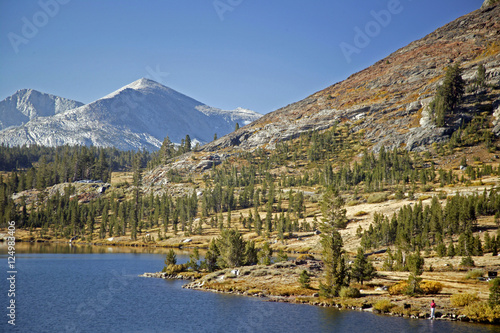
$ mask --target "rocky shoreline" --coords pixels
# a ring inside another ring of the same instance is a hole
[[[146,272],[141,275],[138,276],[140,277],[153,278],[159,278],[173,280],[195,280],[195,276],[186,276],[179,274],[168,274],[164,272],[161,272],[151,273]]]
[[[192,281],[181,286],[186,289],[197,290],[218,293],[238,295],[252,297],[257,297],[268,302],[278,302],[309,305],[335,308],[341,310],[346,310],[368,312],[376,314],[413,319],[430,319],[430,311],[422,308],[417,304],[407,299],[403,305],[404,312],[383,312],[374,308],[373,304],[378,300],[387,298],[387,295],[374,296],[370,296],[363,300],[359,299],[352,299],[352,303],[341,298],[327,299],[321,298],[316,292],[311,296],[296,295],[284,296],[270,295],[263,292],[257,292],[233,290],[223,290],[212,288],[206,280],[202,279],[197,279],[193,276],[186,276],[182,274],[174,274],[170,275],[164,272],[158,272],[154,273],[145,273],[138,276],[142,277]],[[464,316],[449,308],[445,308],[436,312],[436,320],[456,321],[467,322],[475,322]]]

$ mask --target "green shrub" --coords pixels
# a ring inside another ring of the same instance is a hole
[[[489,304],[492,306],[500,306],[500,278],[496,278],[491,281],[490,282],[490,286],[489,291],[490,289],[489,300]]]
[[[354,216],[358,217],[367,215],[368,213],[364,211],[359,211],[355,213]]]
[[[422,187],[422,191],[425,192],[429,192],[433,191],[433,186],[429,184],[424,185]]]
[[[310,260],[314,260],[315,259],[313,255],[307,254],[303,254],[299,255],[296,259],[296,261]]]
[[[379,311],[383,313],[389,312],[395,305],[396,304],[391,303],[390,300],[386,299],[383,299],[378,301],[373,305],[374,309]]]
[[[469,270],[466,275],[466,279],[476,279],[484,276],[484,271],[481,269],[472,269],[474,270]]]
[[[367,202],[370,203],[379,203],[387,201],[387,199],[388,195],[385,193],[374,193],[369,196],[368,195]]]
[[[479,301],[479,296],[478,298],[477,294],[461,293],[463,294],[456,294],[452,295],[450,299],[452,306],[457,307],[464,307],[477,302]]]
[[[284,251],[283,249],[280,249],[278,252],[277,256],[275,261],[278,262],[284,262],[288,261],[288,256]]]
[[[258,269],[254,271],[251,274],[251,276],[255,276],[257,277],[264,276],[268,275],[269,272],[265,269]]]
[[[170,275],[176,274],[184,271],[188,268],[188,264],[181,264],[179,265],[175,264],[171,264],[166,267],[164,267],[163,272],[165,272]]]
[[[466,267],[474,267],[475,265],[474,260],[470,257],[472,256],[468,256],[466,257],[462,257],[462,259],[460,265]]]
[[[309,289],[310,287],[310,278],[308,273],[306,270],[302,270],[302,271],[299,276],[299,282],[303,288],[305,288]]]
[[[440,282],[432,281],[422,281],[420,284],[420,288],[424,294],[428,295],[429,294],[438,294],[442,291],[443,287],[443,286]]]
[[[446,199],[447,197],[447,193],[443,191],[440,191],[438,195],[438,198],[442,200]]]
[[[345,298],[359,298],[361,295],[359,289],[353,287],[349,287],[343,286],[340,291],[339,294],[340,297]]]
[[[419,201],[423,201],[428,199],[433,197],[429,195],[421,195],[418,199]]]

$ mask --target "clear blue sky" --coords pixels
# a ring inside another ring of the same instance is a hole
[[[0,100],[23,88],[29,88],[88,103],[142,77],[148,77],[211,106],[232,110],[239,106],[266,113],[301,99],[343,79],[449,22],[480,7],[483,0],[349,0],[341,1],[319,0],[105,0],[0,0]],[[358,30],[370,33],[369,38],[354,40]],[[378,23],[373,14],[382,12],[391,16],[381,15]],[[346,58],[346,44],[353,47]]]

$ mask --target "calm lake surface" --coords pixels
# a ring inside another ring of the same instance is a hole
[[[166,249],[155,249],[78,247],[66,245],[40,245],[16,244],[16,327],[9,325],[7,314],[9,284],[7,280],[7,245],[0,242],[0,261],[3,268],[0,300],[3,311],[0,332],[350,332],[444,332],[448,333],[479,332],[500,332],[500,327],[440,321],[414,320],[381,316],[355,311],[342,311],[305,305],[265,302],[255,298],[181,289],[184,281],[166,281],[161,279],[141,278],[138,274],[162,270]],[[188,253],[178,252],[177,256],[179,264],[188,260]]]

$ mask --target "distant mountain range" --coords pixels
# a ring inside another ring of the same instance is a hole
[[[202,144],[212,141],[215,134],[222,136],[234,131],[237,122],[242,127],[263,116],[253,111],[241,108],[229,111],[211,107],[151,80],[142,78],[112,93],[86,105],[59,97],[38,92],[34,90],[21,90],[0,102],[0,144],[15,146],[36,144],[45,146],[78,145],[113,147],[124,150],[146,149],[151,150],[158,149],[167,135],[173,143],[180,143],[188,134],[194,144],[198,142]]]
[[[83,105],[83,103],[48,94],[43,93],[30,89],[23,89],[16,92],[16,93],[0,102],[0,131],[10,127],[23,125],[25,123],[38,117],[51,116]]]

